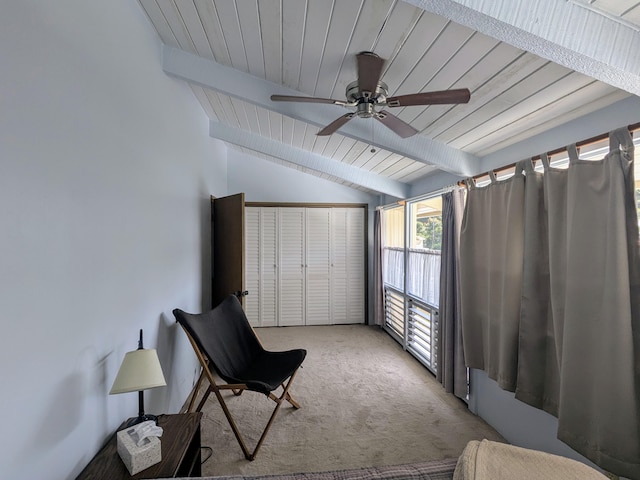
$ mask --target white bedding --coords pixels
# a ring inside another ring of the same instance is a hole
[[[569,480],[607,480],[606,476],[586,465],[577,461],[551,454],[487,440],[469,442],[459,459],[455,470],[453,480]]]

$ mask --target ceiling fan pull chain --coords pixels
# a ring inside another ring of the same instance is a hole
[[[376,152],[374,140],[374,123],[372,122],[370,122],[371,128],[371,140],[372,138],[371,147],[372,147],[370,151],[371,153],[375,153]]]

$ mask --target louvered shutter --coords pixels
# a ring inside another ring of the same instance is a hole
[[[348,308],[347,323],[363,323],[365,319],[365,244],[364,219],[365,209],[361,209],[349,208],[347,212],[347,290]]]
[[[277,303],[276,299],[277,281],[277,209],[257,207],[245,207],[245,282],[249,295],[245,297],[245,312],[252,326],[277,326]]]
[[[304,252],[304,216],[305,210],[301,208],[279,208],[279,233],[278,237],[279,249],[279,268],[278,309],[279,313],[278,326],[304,325],[304,300],[305,296],[304,275],[304,265],[305,261]]]
[[[347,213],[345,208],[332,208],[331,235],[331,247],[332,255],[331,278],[331,309],[332,313],[331,324],[343,324],[347,323],[347,297],[348,293],[347,282]]]
[[[260,326],[278,326],[277,295],[277,271],[278,257],[277,240],[278,210],[273,208],[261,208],[261,219],[260,242],[261,247],[260,264],[261,275],[260,290]]]
[[[330,300],[330,232],[331,208],[307,208],[306,213],[306,278],[305,325],[325,325],[331,323]]]

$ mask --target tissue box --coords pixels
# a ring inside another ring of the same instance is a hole
[[[125,464],[130,474],[134,475],[143,470],[161,461],[161,443],[159,437],[148,437],[144,438],[142,446],[138,446],[131,436],[133,430],[133,426],[117,432],[117,450],[122,460]]]

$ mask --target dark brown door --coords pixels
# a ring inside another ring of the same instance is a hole
[[[237,295],[241,301],[246,293],[244,283],[244,193],[220,198],[211,197],[212,225],[212,303],[214,307],[231,294]]]

